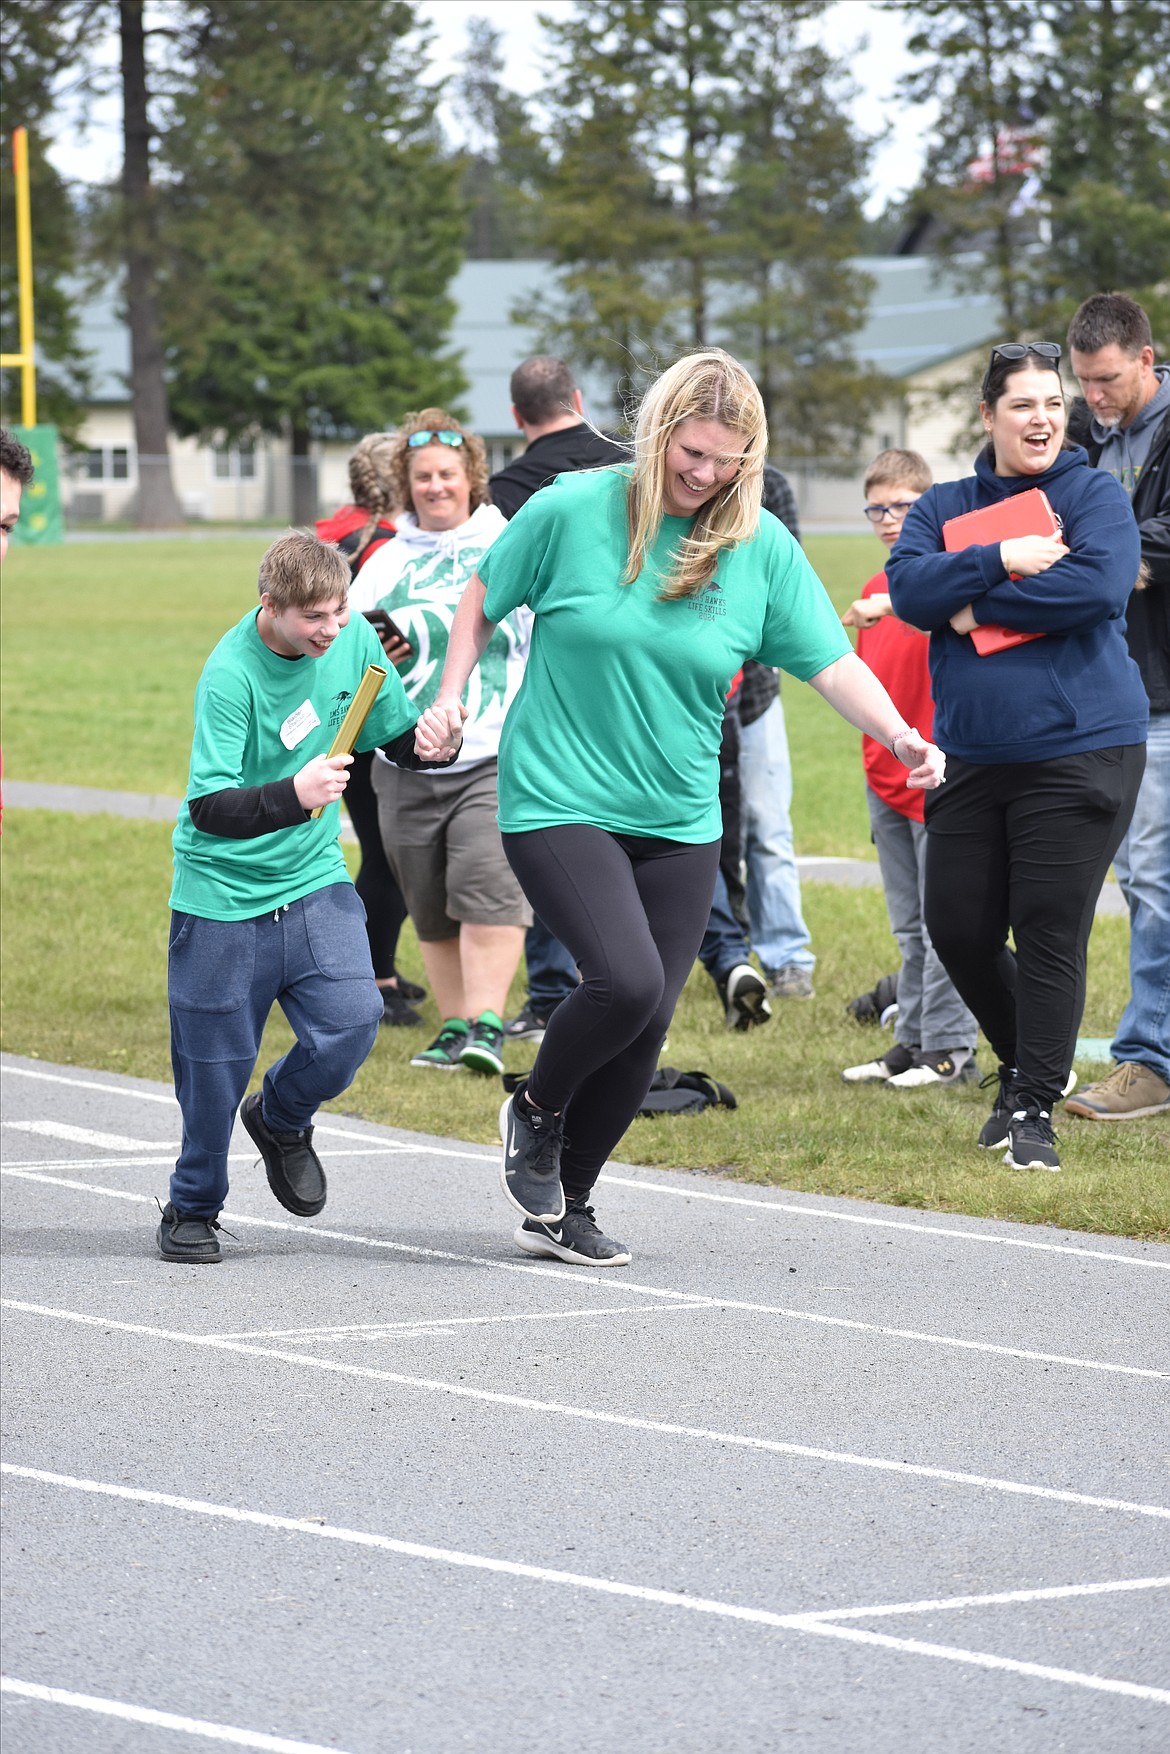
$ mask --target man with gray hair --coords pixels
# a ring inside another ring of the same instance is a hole
[[[489,490],[493,502],[509,520],[532,495],[559,474],[603,467],[630,459],[625,448],[597,433],[584,417],[581,393],[566,362],[553,356],[539,355],[524,360],[511,375],[512,417],[526,439],[526,451],[489,479]]]
[[[1170,1112],[1170,365],[1156,365],[1150,321],[1141,306],[1123,293],[1102,293],[1085,300],[1072,319],[1068,337],[1072,365],[1084,395],[1069,415],[1069,437],[1086,446],[1092,466],[1113,473],[1129,496],[1141,536],[1142,575],[1126,606],[1126,638],[1150,699],[1147,762],[1131,824],[1113,861],[1129,909],[1131,994],[1111,1046],[1116,1069],[1066,1102],[1066,1113],[1097,1121],[1125,1121]]]

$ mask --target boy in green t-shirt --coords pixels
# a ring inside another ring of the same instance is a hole
[[[329,746],[368,665],[382,660],[380,641],[363,616],[349,617],[349,566],[338,550],[305,531],[290,531],[266,550],[259,573],[260,604],[224,636],[207,660],[197,688],[189,782],[173,839],[175,862],[168,972],[173,1069],[183,1121],[182,1144],[156,1240],[164,1258],[200,1263],[220,1259],[217,1218],[228,1193],[227,1157],[236,1111],[262,1154],[270,1187],[282,1205],[300,1216],[314,1216],[325,1204],[327,1183],[311,1141],[316,1108],[348,1087],[373,1045],[384,1006],[373,976],[364,916],[338,844],[339,804],[353,756],[328,756]],[[459,747],[415,731],[416,713],[392,672],[375,700],[356,747],[381,750],[400,766],[430,768],[450,765]],[[274,1002],[280,1004],[298,1040],[268,1071],[261,1091],[241,1100],[255,1065],[263,1029]]]

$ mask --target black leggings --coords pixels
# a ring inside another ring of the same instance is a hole
[[[1087,944],[1102,883],[1132,814],[1145,763],[1144,744],[1102,749],[1041,762],[983,765],[948,757],[946,785],[926,795],[925,921],[930,938],[951,979],[1002,1062],[1018,1068],[1018,1087],[1049,1111],[1060,1094],[1073,1059],[1084,1004]],[[1015,954],[1007,945],[1009,929],[1015,941]]]
[[[348,782],[343,796],[356,833],[361,851],[361,863],[355,882],[355,888],[366,910],[366,927],[375,977],[379,982],[393,975],[400,931],[407,916],[406,904],[399,886],[387,861],[379,828],[377,798],[372,789],[371,774],[374,751],[355,753]]]
[[[647,1093],[673,1012],[696,956],[708,920],[721,842],[700,845],[614,834],[592,826],[571,824],[502,837],[506,856],[535,911],[570,952],[581,971],[582,983],[556,1009],[549,1021],[527,1087],[538,1106],[565,1112],[565,1141],[560,1178],[568,1198],[587,1195],[609,1155],[625,1133]]]

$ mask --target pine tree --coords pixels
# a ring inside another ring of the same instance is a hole
[[[467,144],[459,156],[462,198],[469,214],[465,250],[472,259],[509,259],[532,255],[538,249],[537,188],[547,165],[540,139],[528,115],[526,101],[503,84],[502,34],[488,18],[473,15],[467,21],[467,47],[453,85],[453,107],[466,133]]]
[[[435,96],[417,77],[425,62],[413,7],[401,0],[286,0],[276,9],[262,0],[208,0],[188,88],[177,95],[162,152],[171,182],[164,238],[167,266],[164,307],[170,347],[173,409],[179,430],[234,438],[257,432],[288,434],[293,454],[294,517],[309,522],[317,509],[309,455],[313,439],[352,436],[393,424],[409,406],[450,403],[464,387],[463,374],[444,349],[454,308],[447,289],[458,263],[464,217],[457,194],[457,170],[445,155],[434,118]]]

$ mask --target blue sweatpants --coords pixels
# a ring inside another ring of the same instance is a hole
[[[223,922],[178,912],[172,915],[168,969],[172,1062],[183,1125],[182,1146],[170,1184],[170,1200],[178,1210],[214,1219],[228,1194],[227,1157],[236,1113],[256,1063],[263,1029],[273,1005],[278,1002],[296,1035],[297,1043],[266,1072],[263,1082],[262,1113],[270,1129],[296,1132],[311,1124],[318,1106],[347,1089],[373,1046],[383,1011],[382,997],[374,982],[362,904],[350,882],[331,885],[259,918]]]

